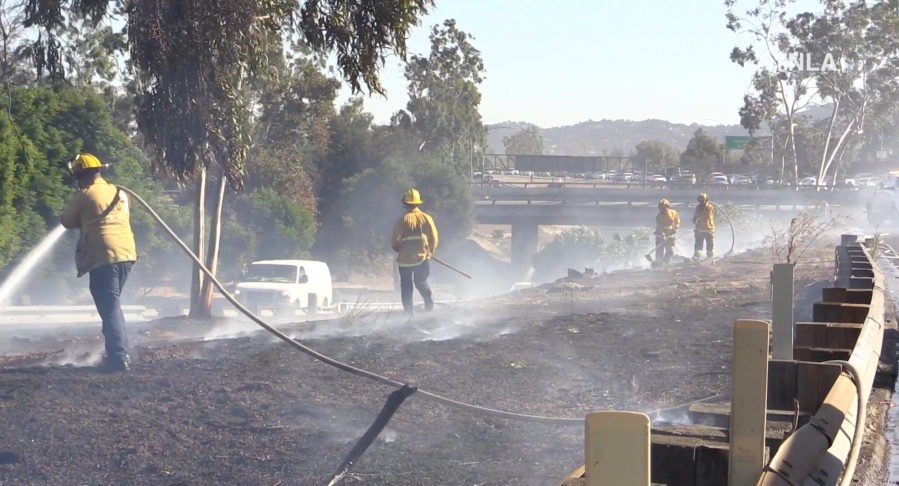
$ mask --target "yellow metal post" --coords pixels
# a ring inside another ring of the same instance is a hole
[[[589,413],[586,418],[585,435],[585,466],[586,486],[650,486],[650,439],[651,421],[648,415],[635,412],[609,411]]]
[[[763,470],[766,431],[768,359],[770,324],[766,321],[752,320],[737,320],[734,329],[734,342],[729,460],[729,476],[728,486],[755,486]]]

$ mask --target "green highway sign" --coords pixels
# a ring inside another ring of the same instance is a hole
[[[743,150],[745,145],[751,143],[754,137],[746,136],[725,136],[725,150]]]

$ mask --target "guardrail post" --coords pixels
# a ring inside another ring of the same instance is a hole
[[[772,276],[773,295],[772,304],[772,358],[780,360],[793,360],[794,320],[794,265],[788,264],[775,264],[773,269]]]
[[[318,306],[318,302],[317,293],[309,293],[307,297],[307,307],[306,312],[307,316],[313,316],[317,315]]]
[[[768,322],[756,320],[738,320],[734,327],[734,342],[730,436],[728,486],[755,486],[763,470],[765,453],[767,398],[768,357],[770,326]]]
[[[650,439],[651,421],[648,415],[642,413],[617,411],[590,412],[585,419],[585,486],[650,486]]]

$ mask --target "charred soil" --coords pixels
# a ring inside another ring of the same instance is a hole
[[[134,333],[135,363],[129,374],[104,375],[91,368],[54,365],[62,349],[68,355],[96,350],[102,343],[95,335],[22,342],[27,352],[0,358],[0,485],[320,485],[334,471],[377,414],[391,390],[319,363],[262,333],[227,339],[196,340],[204,332],[199,325],[169,323]],[[605,409],[653,410],[724,392],[729,385],[732,327],[737,318],[769,318],[769,255],[756,251],[701,264],[603,274],[514,293],[495,299],[465,302],[407,322],[396,317],[362,313],[339,320],[288,328],[295,338],[336,359],[464,402],[521,413],[582,418],[589,411]],[[372,485],[551,485],[584,459],[581,427],[560,428],[500,420],[434,405],[412,395],[343,483]],[[798,289],[831,276],[833,247],[823,246],[810,257]]]

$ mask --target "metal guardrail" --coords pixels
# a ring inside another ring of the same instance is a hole
[[[791,311],[787,320],[782,319],[776,303],[773,326],[767,321],[738,321],[735,326],[733,380],[729,406],[722,425],[729,444],[711,438],[712,427],[681,426],[675,431],[657,430],[644,414],[642,422],[626,425],[624,417],[634,412],[596,412],[594,424],[591,429],[589,414],[584,446],[586,463],[564,476],[557,486],[651,485],[659,482],[671,486],[699,486],[729,484],[768,486],[835,486],[842,475],[851,481],[864,439],[864,409],[871,392],[880,357],[884,331],[885,279],[872,253],[883,245],[872,236],[843,235],[835,253],[836,273],[835,286],[822,290],[822,301],[814,304],[813,322],[793,323]],[[787,312],[792,308],[793,271],[790,264],[775,265],[772,281],[779,289],[775,301],[788,302]],[[788,413],[794,422],[786,440],[774,438],[767,427],[768,415]],[[620,450],[628,451],[613,461],[603,459],[602,450],[606,456]],[[778,267],[789,267],[784,281],[776,278]],[[773,348],[774,357],[787,353],[777,360],[765,352]],[[889,249],[888,258],[899,258]],[[805,425],[796,426],[804,415]]]
[[[885,279],[871,252],[882,243],[869,236],[862,243],[855,235],[844,235],[842,244],[836,251],[837,280],[844,290],[819,304],[833,310],[842,309],[843,321],[859,322],[848,317],[864,309],[863,325],[847,362],[861,374],[858,378],[862,389],[857,389],[854,380],[845,371],[839,375],[818,411],[806,425],[796,431],[772,459],[758,482],[759,486],[792,486],[793,482],[785,478],[806,478],[821,486],[834,486],[846,466],[854,470],[856,464],[847,464],[852,446],[861,446],[852,443],[857,421],[856,410],[860,402],[864,404],[871,392],[880,357],[884,334]],[[848,289],[863,291],[862,295],[870,290],[870,297],[860,300],[848,293]]]

